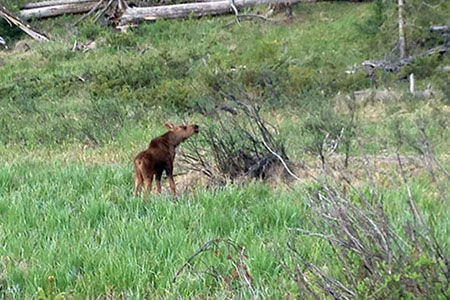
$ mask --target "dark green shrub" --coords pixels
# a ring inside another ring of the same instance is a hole
[[[100,24],[94,24],[88,20],[86,20],[79,25],[79,34],[82,41],[91,40],[95,40],[99,37],[103,36],[105,33],[108,37],[109,35],[110,29],[105,28],[105,27]]]
[[[443,57],[439,54],[434,54],[425,56],[415,59],[413,63],[409,65],[403,67],[400,73],[400,77],[405,76],[405,77],[414,72],[416,79],[423,79],[432,76],[434,73],[439,72],[438,67]]]
[[[319,79],[319,74],[314,69],[306,67],[292,65],[288,67],[289,85],[289,89],[291,94],[301,93],[302,92],[311,90],[317,87]]]
[[[106,39],[105,43],[108,48],[113,48],[111,49],[119,50],[132,49],[136,47],[138,42],[138,35],[134,32],[136,31],[120,32],[115,32],[111,30],[108,30],[105,35]]]
[[[342,116],[333,111],[331,104],[323,100],[314,105],[308,116],[305,120],[302,127],[302,134],[304,137],[304,150],[309,153],[320,157],[323,164],[327,157],[336,151],[344,135],[348,136],[352,136],[353,129],[351,125],[351,120],[347,120],[345,116]]]
[[[173,79],[171,80],[164,80],[152,90],[153,100],[156,105],[169,108],[173,108],[177,111],[181,112],[185,111],[190,108],[190,103],[189,99],[191,94],[189,86],[189,80],[184,80]]]

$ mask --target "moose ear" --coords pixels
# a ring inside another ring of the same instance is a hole
[[[171,131],[172,130],[173,130],[175,126],[174,125],[173,123],[169,122],[168,121],[165,125],[166,128]]]

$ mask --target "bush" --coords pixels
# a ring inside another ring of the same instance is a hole
[[[162,106],[168,109],[173,109],[181,113],[187,111],[191,106],[190,99],[191,91],[189,85],[189,80],[183,80],[173,79],[171,80],[164,80],[158,85],[153,89],[152,93],[153,97],[152,101],[158,106]]]
[[[354,138],[356,122],[355,117],[355,104],[350,101],[347,103],[348,107],[348,114],[339,114],[334,111],[330,103],[327,103],[323,100],[315,104],[311,110],[302,127],[302,134],[304,137],[304,144],[303,149],[309,153],[319,157],[324,165],[327,158],[335,152],[342,144],[346,155],[348,157],[352,140]]]
[[[204,173],[214,181],[223,183],[246,177],[262,179],[268,179],[274,167],[280,165],[280,159],[288,161],[283,142],[276,133],[278,131],[264,121],[255,107],[237,101],[238,107],[222,106],[222,111],[215,114],[215,121],[202,130],[200,137],[193,141],[188,141],[182,156],[182,160],[190,169]]]
[[[301,298],[315,298],[330,297],[335,299],[356,298],[394,299],[405,298],[422,298],[445,299],[449,289],[449,271],[448,250],[445,246],[446,240],[442,241],[437,238],[438,233],[430,229],[417,204],[400,158],[398,157],[399,167],[402,178],[401,188],[407,195],[401,196],[405,210],[401,218],[404,222],[403,230],[393,225],[393,216],[389,216],[385,207],[390,204],[382,200],[389,194],[385,191],[376,190],[372,177],[373,171],[367,166],[365,172],[367,178],[357,178],[358,181],[369,182],[370,188],[358,186],[349,175],[338,168],[326,168],[319,176],[315,177],[313,185],[303,191],[312,210],[311,224],[291,229],[295,233],[287,246],[279,245],[273,251],[280,260],[280,264],[297,286]],[[313,262],[314,258],[303,246],[306,240],[315,238],[327,241],[332,250],[333,255],[320,262]],[[436,193],[433,201],[444,201],[446,194]],[[430,185],[435,185],[437,169],[432,174]],[[431,159],[432,151],[428,151],[424,156],[425,160]],[[440,177],[445,176],[445,170],[441,169]],[[287,264],[286,256],[291,259],[293,263]]]

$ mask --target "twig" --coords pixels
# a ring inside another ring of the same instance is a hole
[[[426,149],[426,153],[428,153],[436,163],[446,176],[449,181],[450,179],[450,175],[448,171],[443,167],[441,163],[436,156],[433,151],[429,140],[424,128],[423,124],[417,123],[417,126],[422,135],[424,142],[425,147]]]
[[[422,4],[427,7],[430,8],[435,9],[444,3],[444,0],[441,0],[438,4],[434,5],[429,4],[424,1],[422,1]]]
[[[233,266],[238,274],[238,275],[240,279],[244,284],[250,292],[252,296],[252,299],[258,299],[258,298],[254,289],[251,283],[248,273],[248,268],[246,264],[244,263],[244,259],[245,247],[242,247],[242,248],[239,254],[239,264],[237,264],[232,258],[231,261]]]
[[[186,260],[180,268],[175,275],[172,280],[172,283],[175,283],[178,277],[187,265],[189,265],[194,258],[201,253],[208,250],[211,245],[218,242],[223,241],[223,239],[219,238],[215,238],[211,240],[210,240],[205,243],[193,254]]]
[[[275,152],[269,147],[263,137],[262,140],[262,141],[267,150],[272,153],[275,157],[277,157],[283,165],[287,172],[294,178],[299,181],[301,181],[301,177],[300,179],[296,174],[292,172],[286,163],[280,155]]]
[[[108,3],[100,12],[95,18],[93,22],[96,23],[100,18],[109,8],[115,0],[110,0]]]
[[[348,243],[333,237],[332,236],[319,233],[313,232],[299,228],[288,228],[288,230],[295,231],[297,231],[304,235],[313,237],[317,237],[327,241],[335,242],[341,245],[348,245]]]
[[[230,4],[231,7],[236,16],[236,21],[238,24],[239,25],[240,25],[239,14],[239,13],[236,6],[234,2],[234,0],[229,0]]]
[[[414,200],[413,197],[408,181],[403,168],[403,165],[400,158],[398,151],[396,153],[399,167],[402,178],[407,190],[408,196],[408,203],[413,213],[414,219],[419,222],[419,224],[423,226],[424,222],[422,217],[419,212]]]
[[[92,14],[98,9],[103,2],[105,0],[99,0],[99,1],[89,12],[84,15],[77,21],[73,24],[73,26],[77,26],[79,24]]]
[[[343,284],[339,281],[327,275],[319,268],[313,264],[303,259],[296,249],[288,242],[287,245],[288,249],[292,251],[310,270],[316,273],[322,278],[326,281],[338,287],[343,291],[349,295],[349,297],[355,297],[356,295],[353,291],[348,288]],[[330,294],[330,296],[332,296],[336,299],[344,298],[345,299],[350,299],[344,295],[340,295],[341,297],[336,297],[337,295]]]
[[[267,136],[271,135],[268,135],[268,131],[256,110],[253,107],[253,111],[249,106],[244,103],[240,101],[235,100],[241,107],[245,108],[244,112],[246,112],[248,116],[255,120],[257,124],[260,131],[261,139],[262,142],[265,148],[281,162],[288,173],[294,178],[299,181],[301,181],[301,178],[300,178],[293,172],[292,171],[284,160],[281,156],[269,147],[268,143],[266,141]]]
[[[264,21],[270,21],[272,20],[262,15],[256,14],[241,14],[240,13],[239,18],[258,18]]]
[[[227,238],[215,238],[210,240],[205,243],[195,252],[186,260],[176,273],[172,280],[174,284],[179,276],[183,271],[197,256],[203,252],[210,250],[213,244],[217,244],[221,242],[225,243],[227,246],[231,246],[236,252],[239,252],[239,263],[234,262],[231,257],[232,264],[239,276],[239,277],[244,284],[250,291],[254,299],[257,299],[256,294],[254,289],[251,284],[249,276],[246,272],[246,269],[242,270],[242,266],[248,269],[243,260],[245,248],[237,245],[231,240]]]
[[[76,39],[72,48],[72,52],[75,52],[77,49],[78,44],[77,46],[78,43]]]
[[[296,267],[297,274],[291,270],[287,264],[281,259],[280,254],[282,252],[279,246],[275,250],[270,247],[269,246],[266,241],[264,241],[260,236],[259,238],[265,247],[265,248],[269,250],[276,259],[282,268],[292,280],[296,283],[299,294],[306,290],[313,299],[319,300],[320,298],[313,290],[307,280],[305,274],[301,270],[297,264]]]

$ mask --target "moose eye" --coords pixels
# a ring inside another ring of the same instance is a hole
[[[182,126],[182,129],[185,130],[188,128],[186,126]]]

